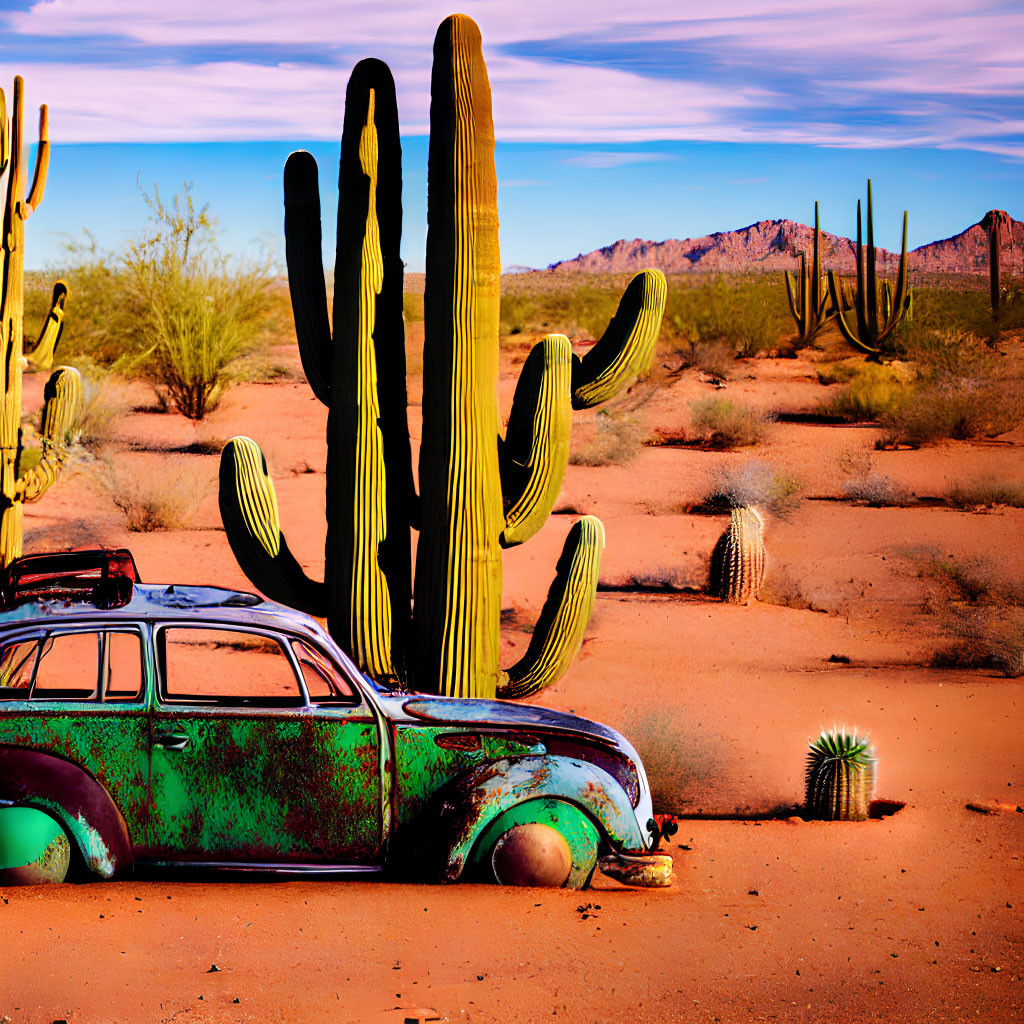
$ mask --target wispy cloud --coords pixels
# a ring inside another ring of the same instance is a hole
[[[1024,158],[1020,111],[1024,88],[1020,41],[1024,36],[1024,9],[1001,0],[796,0],[721,0],[705,10],[667,0],[625,6],[618,0],[571,0],[525,7],[517,0],[465,0],[461,7],[481,24],[494,93],[496,131],[502,139],[626,144],[666,139],[748,142],[786,142],[860,147],[927,146],[970,148]],[[450,4],[433,0],[244,0],[212,6],[208,0],[178,0],[174,5],[142,0],[22,0],[0,14],[4,51],[0,72],[6,81],[17,70],[24,74],[36,102],[43,97],[52,106],[54,137],[66,141],[299,138],[336,138],[345,81],[353,62],[366,55],[379,56],[391,65],[398,83],[404,131],[418,134],[427,128],[430,40]]]
[[[632,164],[653,162],[670,159],[670,154],[655,152],[633,152],[616,150],[586,152],[565,158],[562,162],[568,165],[579,166],[596,169],[610,169]]]

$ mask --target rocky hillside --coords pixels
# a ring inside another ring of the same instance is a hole
[[[658,268],[665,272],[771,270],[792,269],[801,252],[811,253],[814,227],[785,219],[758,222],[747,227],[696,238],[664,241],[622,240],[574,259],[552,264],[550,269],[590,272],[614,272],[631,273],[646,267]],[[987,231],[980,221],[954,237],[934,242],[914,250],[909,254],[910,270],[933,273],[975,274],[987,273],[989,244]],[[848,238],[821,232],[823,267],[851,275],[856,269],[856,243]],[[1003,234],[1004,270],[1019,269],[1024,259],[1024,224],[1006,216],[1009,228]],[[898,266],[899,254],[877,249],[879,267],[895,270]]]

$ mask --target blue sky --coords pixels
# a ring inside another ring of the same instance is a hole
[[[493,92],[503,265],[540,266],[624,238],[688,238],[781,216],[809,222],[820,199],[824,229],[852,235],[866,177],[873,177],[878,243],[898,248],[901,211],[909,209],[911,247],[957,233],[995,205],[1024,220],[1020,199],[1024,182],[1024,7],[1018,2],[923,0],[721,0],[710,6],[683,0],[466,1],[460,7],[480,23]],[[169,195],[187,179],[220,223],[223,247],[239,254],[262,244],[282,254],[281,168],[288,151],[309,148],[320,162],[326,234],[332,244],[342,100],[348,73],[361,56],[387,60],[396,77],[404,136],[405,214],[404,256],[411,270],[423,268],[430,44],[448,5],[402,0],[244,0],[214,5],[205,0],[0,0],[0,83],[7,91],[16,72],[25,78],[28,106],[48,103],[53,147],[46,201],[28,224],[27,263],[36,267],[59,259],[62,239],[88,229],[102,248],[114,249],[142,227],[146,214],[136,182]]]

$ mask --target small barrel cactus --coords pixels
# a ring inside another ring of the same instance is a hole
[[[713,596],[730,603],[747,604],[756,597],[764,580],[765,570],[765,548],[763,540],[763,521],[757,510],[748,506],[732,509],[729,526],[719,539],[712,554],[709,590]]]
[[[823,731],[817,739],[810,741],[806,769],[806,811],[809,817],[820,820],[867,820],[874,793],[876,760],[873,748],[866,738],[857,736],[855,731],[849,734],[844,727],[838,730]]]

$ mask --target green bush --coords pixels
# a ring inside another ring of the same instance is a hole
[[[907,387],[905,374],[888,365],[864,362],[853,367],[847,388],[822,405],[822,411],[829,415],[839,416],[851,422],[877,419],[896,410],[905,399]],[[846,375],[834,367],[833,371],[840,376]]]

